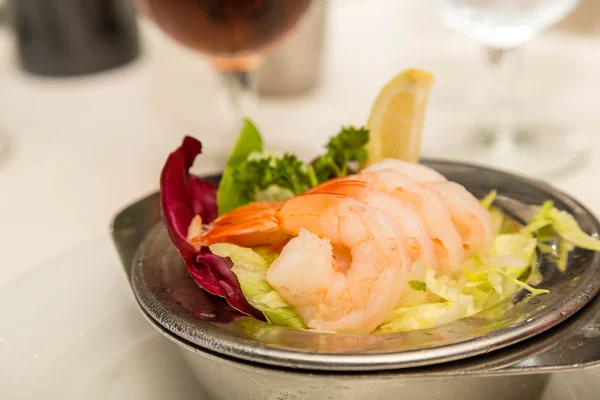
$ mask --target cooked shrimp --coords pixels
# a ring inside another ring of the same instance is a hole
[[[429,267],[440,266],[450,272],[454,271],[466,256],[476,253],[485,253],[489,248],[493,239],[493,226],[490,213],[481,206],[480,202],[461,185],[440,179],[438,173],[426,167],[389,159],[374,166],[375,171],[366,170],[357,175],[330,180],[308,191],[314,193],[334,193],[348,195],[367,205],[376,207],[395,217],[407,237],[409,253],[413,261],[423,259]],[[266,246],[278,251],[294,236],[281,231],[276,215],[283,202],[256,202],[228,213],[214,221],[207,232],[198,233],[198,226],[193,230],[197,235],[190,235],[190,242],[197,247],[219,242],[227,242],[245,246]],[[412,171],[412,175],[425,182],[417,182],[397,170]],[[384,195],[379,191],[395,197],[395,201]],[[395,166],[384,170],[383,166]],[[424,225],[428,234],[422,230]]]
[[[417,182],[424,182],[447,181],[447,180],[444,176],[433,169],[422,164],[408,162],[397,159],[393,159],[389,158],[368,167],[363,171],[368,172],[373,172],[382,171],[388,169],[392,169]]]
[[[363,171],[354,177],[369,183],[376,189],[389,194],[410,204],[423,220],[433,242],[435,252],[441,267],[451,272],[457,269],[464,258],[464,252],[461,238],[452,220],[448,207],[438,192],[419,183],[391,169],[380,170],[382,171],[370,172]]]
[[[462,239],[463,246],[466,256],[479,252],[484,253],[490,246],[493,239],[493,225],[490,213],[482,207],[479,201],[461,185],[453,182],[448,182],[446,178],[434,170],[421,164],[411,163],[396,159],[386,159],[365,169],[365,171],[383,171],[387,169],[391,169],[415,181],[420,182],[425,186],[438,192],[448,207],[453,221]]]
[[[459,184],[454,182],[433,182],[424,184],[439,192],[450,210],[452,220],[458,231],[462,239],[464,251],[467,256],[475,253],[484,254],[490,249],[494,236],[494,228],[491,213],[483,207],[478,199],[473,196],[468,190]]]
[[[354,180],[360,180],[369,184],[376,190],[393,196],[412,208],[424,223],[433,245],[433,250],[441,268],[450,272],[454,271],[462,262],[464,255],[461,237],[452,221],[448,208],[438,192],[414,181],[391,169],[374,172],[362,172],[357,175],[335,179],[319,186],[321,187]],[[228,218],[229,223],[224,223],[226,216],[201,235],[192,239],[191,242],[196,245],[209,245],[213,243],[226,242],[244,246],[267,246],[278,250],[293,236],[288,233],[282,232],[277,216],[278,206],[267,207],[263,204],[253,203],[232,212],[236,213],[236,218]],[[423,255],[435,266],[430,255],[426,239],[418,239],[414,229],[410,235],[422,244]],[[405,223],[405,228],[410,222]]]
[[[292,237],[281,231],[276,215],[283,202],[256,202],[231,211],[223,215],[211,223],[206,230],[198,229],[198,224],[193,221],[189,228],[188,241],[197,248],[217,243],[230,243],[245,247],[266,247],[278,252]]]
[[[277,291],[303,318],[309,327],[319,330],[352,333],[369,333],[382,323],[397,304],[406,285],[407,272],[411,264],[407,253],[404,234],[394,218],[376,207],[371,207],[347,196],[314,193],[295,197],[285,202],[277,214],[283,231],[296,236],[284,248],[267,273],[267,280]],[[338,261],[339,252],[344,253],[342,259],[349,258],[347,263]]]
[[[211,224],[211,226],[227,225],[232,222],[237,222],[246,218],[252,215],[252,216],[256,215],[255,212],[263,212],[268,213],[279,208],[284,203],[281,201],[257,201],[244,206],[240,207],[230,211],[225,214],[218,217]]]
[[[375,191],[371,185],[363,181],[348,179],[337,179],[328,181],[316,187],[309,190],[308,193],[326,193],[348,195],[369,206],[375,207],[391,215],[398,223],[403,232],[407,237],[408,252],[412,262],[418,261],[422,259],[427,266],[431,268],[437,268],[438,264],[434,249],[433,243],[429,235],[424,223],[418,214],[413,210],[409,204],[397,198],[382,192]]]

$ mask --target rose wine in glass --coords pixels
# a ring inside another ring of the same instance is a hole
[[[312,0],[136,0],[138,9],[149,17],[165,32],[180,43],[206,56],[219,73],[222,79],[230,117],[236,119],[235,124],[241,123],[243,117],[247,116],[256,96],[255,73],[260,66],[264,54],[274,47],[290,33],[308,9]],[[223,133],[223,146],[231,146],[237,132]]]

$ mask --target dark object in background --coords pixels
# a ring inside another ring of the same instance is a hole
[[[140,50],[136,14],[130,0],[9,0],[10,13],[16,36],[18,56],[23,69],[33,74],[49,76],[70,76],[97,72],[120,66],[130,62],[137,58]]]
[[[7,18],[7,8],[6,3],[0,1],[0,26],[2,26],[5,22]]]
[[[293,96],[305,93],[315,88],[319,83],[322,73],[323,55],[327,32],[327,19],[329,0],[312,0],[308,10],[288,39],[271,53],[266,56],[260,72],[258,90],[261,95],[276,96]]]

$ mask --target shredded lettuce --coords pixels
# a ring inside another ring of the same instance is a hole
[[[382,332],[395,332],[430,328],[436,325],[439,318],[447,312],[453,305],[450,303],[428,303],[421,305],[398,308],[394,310],[388,319],[378,330]]]
[[[492,217],[492,221],[494,226],[494,232],[496,235],[500,233],[505,219],[505,216],[501,209],[500,209],[496,207],[491,207],[489,211]]]
[[[541,294],[548,293],[548,290],[534,288],[526,283],[519,280],[505,268],[488,268],[475,273],[467,270],[465,273],[470,281],[479,282],[483,283],[487,279],[492,285],[492,286],[497,293],[503,295],[506,291],[503,285],[503,278],[507,278],[509,282],[513,283],[517,286],[521,287],[536,295]]]
[[[562,272],[566,271],[570,251],[577,247],[594,251],[600,251],[600,240],[590,236],[582,231],[574,217],[565,211],[561,211],[555,208],[552,201],[545,202],[529,224],[523,230],[523,232],[533,234],[538,238],[538,249],[542,252],[550,255],[554,257],[556,261],[557,269]],[[558,244],[554,246],[542,242],[545,242],[554,240],[558,238]]]
[[[517,233],[501,233],[496,236],[487,257],[471,256],[459,268],[461,272],[454,276],[436,275],[436,270],[426,269],[423,286],[418,280],[409,280],[409,285],[412,289],[406,297],[414,296],[415,291],[424,287],[426,293],[422,293],[421,303],[407,302],[404,298],[397,307],[378,330],[378,332],[394,332],[429,328],[470,316],[492,307],[513,295],[521,288],[527,290],[534,296],[549,292],[547,290],[535,288],[519,279],[536,264],[536,250],[538,242],[531,234]],[[504,226],[508,232],[514,232],[514,223],[506,225],[502,221],[499,226]]]
[[[489,210],[492,217],[492,221],[494,226],[494,233],[497,235],[501,233],[507,234],[521,232],[522,225],[520,224],[514,219],[504,214],[504,213],[499,207],[491,206]]]
[[[426,303],[429,301],[429,296],[426,289],[425,277],[426,269],[427,269],[424,261],[418,261],[411,268],[407,277],[407,286],[404,291],[404,295],[397,307],[410,307]],[[415,289],[419,289],[424,286],[425,287],[424,291]]]
[[[586,249],[596,251],[600,251],[600,240],[592,237],[586,234],[582,231],[574,218],[569,213],[552,208],[547,214],[548,219],[551,223],[554,230],[562,239],[575,246]]]
[[[252,249],[225,243],[210,245],[211,252],[221,257],[229,257],[233,263],[232,270],[238,279],[244,296],[252,306],[262,312],[269,322],[276,325],[298,329],[307,328],[301,317],[293,310],[267,281],[266,273],[272,261],[277,257],[276,253],[263,249],[256,251]]]
[[[538,241],[534,238],[521,234],[499,234],[494,241],[490,253],[492,257],[513,257],[523,263],[512,262],[513,266],[508,264],[512,263],[508,259],[503,262],[507,265],[506,269],[509,274],[518,279],[532,263],[535,253]]]
[[[499,208],[492,206],[496,193],[492,192],[481,200],[483,206],[490,210],[497,235],[487,258],[473,255],[463,263],[459,269],[462,273],[455,276],[436,276],[436,270],[425,270],[424,286],[417,281],[409,281],[409,286],[413,289],[406,297],[414,296],[412,292],[425,288],[424,303],[407,305],[403,299],[377,332],[394,332],[415,329],[423,329],[470,316],[492,307],[515,294],[520,289],[527,290],[533,296],[549,293],[547,289],[532,287],[541,281],[540,274],[535,267],[537,260],[536,250],[555,257],[557,267],[561,272],[566,270],[569,253],[575,246],[600,252],[600,240],[583,232],[573,217],[566,212],[557,210],[551,201],[545,202],[527,225],[522,227],[514,220],[503,213]],[[554,245],[543,243],[559,238],[558,243]]]
[[[537,232],[541,229],[546,227],[552,224],[552,221],[548,219],[548,214],[553,208],[553,201],[547,201],[543,203],[538,212],[532,219],[528,225],[524,227],[521,231],[524,234],[533,234]]]
[[[557,267],[560,272],[565,272],[567,268],[568,260],[568,255],[571,250],[576,246],[564,240],[561,240],[558,245],[558,253],[556,257],[556,263]]]
[[[269,266],[278,258],[279,254],[271,250],[262,247],[258,247],[252,249],[255,253],[262,257],[267,263]]]
[[[497,195],[497,191],[496,190],[492,190],[480,201],[483,207],[487,209],[490,209],[495,200],[495,199]]]

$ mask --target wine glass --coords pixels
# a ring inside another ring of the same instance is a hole
[[[550,124],[535,126],[526,123],[519,117],[520,107],[516,94],[521,85],[518,78],[522,59],[522,46],[540,32],[559,21],[575,8],[579,0],[433,0],[445,25],[484,45],[486,63],[490,74],[481,108],[473,112],[478,120],[467,129],[468,139],[453,143],[444,148],[444,152],[452,157],[465,159],[482,164],[511,170],[531,175],[542,176],[564,171],[578,162],[586,148],[586,139],[572,132],[567,132]]]
[[[136,0],[136,7],[152,20],[174,39],[186,46],[205,55],[222,79],[223,87],[221,99],[226,106],[225,110],[229,117],[236,119],[230,125],[240,126],[244,117],[251,117],[255,106],[257,86],[256,75],[265,54],[280,42],[296,25],[309,7],[311,0]],[[219,140],[223,153],[231,148],[237,132],[234,128],[231,132],[220,132]]]

